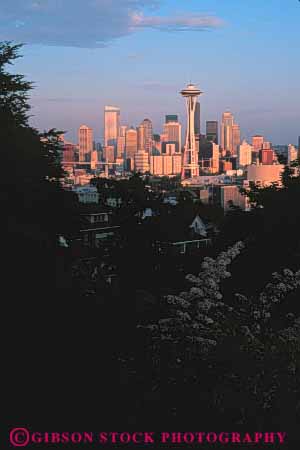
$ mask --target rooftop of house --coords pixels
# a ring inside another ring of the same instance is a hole
[[[112,213],[112,209],[106,205],[94,203],[83,203],[79,205],[79,213],[82,215],[101,214],[102,213]]]

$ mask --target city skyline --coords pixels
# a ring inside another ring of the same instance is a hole
[[[256,133],[268,135],[271,141],[277,144],[295,143],[299,134],[299,104],[297,43],[299,39],[298,23],[300,14],[300,2],[292,0],[271,0],[263,4],[257,0],[246,1],[230,0],[223,2],[216,0],[191,1],[184,5],[179,1],[163,0],[155,2],[122,0],[117,9],[115,1],[105,5],[102,0],[97,1],[96,11],[90,4],[86,7],[84,25],[79,18],[79,1],[72,2],[72,31],[65,19],[68,13],[69,0],[61,4],[61,17],[56,18],[49,14],[50,3],[33,8],[33,2],[26,0],[15,17],[4,0],[1,7],[4,19],[3,37],[28,44],[24,47],[24,57],[17,62],[16,69],[35,83],[35,90],[32,95],[32,124],[40,129],[56,127],[70,132],[70,140],[81,123],[86,122],[95,130],[97,140],[102,139],[99,123],[103,123],[103,105],[117,104],[126,116],[123,121],[129,125],[138,123],[141,117],[150,117],[156,130],[165,114],[179,114],[181,122],[184,115],[184,106],[176,94],[181,87],[191,82],[202,87],[205,94],[202,100],[201,128],[205,129],[205,120],[219,120],[223,111],[229,109],[235,114],[246,139]],[[63,21],[61,31],[45,37],[40,34],[39,20],[47,30],[54,28],[55,20]],[[90,40],[99,34],[99,48]],[[87,34],[85,28],[93,30]],[[104,20],[108,23],[103,27]]]

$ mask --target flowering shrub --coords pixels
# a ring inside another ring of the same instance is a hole
[[[215,259],[205,257],[198,275],[189,275],[185,278],[190,284],[190,289],[177,295],[168,295],[161,299],[161,309],[163,317],[154,324],[139,326],[139,329],[147,335],[154,368],[153,377],[155,385],[185,385],[198,384],[197,390],[205,378],[206,387],[210,389],[212,393],[210,400],[213,406],[226,414],[234,409],[236,416],[236,423],[245,424],[257,416],[261,426],[271,417],[264,412],[276,411],[277,416],[288,398],[299,402],[300,321],[291,314],[286,315],[291,326],[277,330],[274,324],[273,315],[275,308],[286,299],[289,294],[300,287],[300,270],[295,273],[288,269],[272,274],[272,279],[254,299],[238,293],[224,300],[221,290],[221,281],[231,276],[227,268],[244,248],[243,242],[237,242],[233,247],[222,253]],[[284,411],[283,420],[290,420],[293,410]]]

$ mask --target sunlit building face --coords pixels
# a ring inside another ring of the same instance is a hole
[[[110,106],[105,106],[104,115],[104,146],[114,145],[115,146],[117,145],[117,141],[120,131],[120,109],[116,107]]]

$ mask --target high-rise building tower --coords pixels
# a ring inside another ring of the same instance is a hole
[[[104,113],[104,146],[108,146],[112,145],[116,147],[117,145],[117,139],[119,135],[120,125],[120,109],[116,107],[112,106],[105,106]]]
[[[125,151],[126,135],[127,126],[121,126],[120,128],[119,135],[117,139],[117,158],[124,158]]]
[[[195,177],[200,175],[199,174],[198,153],[196,149],[195,130],[195,111],[196,109],[197,97],[203,93],[193,84],[189,84],[186,88],[181,91],[181,95],[186,98],[187,116],[187,121],[186,136],[183,159],[182,172],[182,179]]]
[[[207,121],[206,124],[206,139],[215,143],[216,144],[218,144],[218,121]]]
[[[292,162],[297,160],[298,158],[298,150],[295,145],[289,144],[288,147],[288,164],[290,165]]]
[[[181,139],[181,125],[178,121],[178,117],[169,115],[170,116],[166,116],[166,121],[163,128],[163,133],[166,137],[166,142],[173,142],[177,143],[178,152],[181,152],[181,144],[182,146]],[[176,120],[170,120],[171,116],[172,117],[176,118]]]
[[[236,156],[237,154],[238,148],[241,142],[240,130],[240,126],[238,124],[234,123],[233,125],[232,132],[232,152],[233,156]]]
[[[255,152],[259,152],[263,147],[264,139],[264,137],[260,135],[255,135],[253,136],[252,137],[252,145]]]
[[[166,115],[165,118],[165,123],[172,122],[178,122],[178,115]]]
[[[133,170],[134,166],[134,158],[137,151],[137,136],[138,134],[136,129],[132,127],[126,130],[125,156],[127,161],[127,165],[126,165],[128,170]]]
[[[145,118],[138,128],[138,151],[144,151],[148,153],[150,155],[152,150],[153,140],[153,129],[151,120]]]
[[[85,125],[81,125],[78,132],[79,154],[79,162],[86,162],[90,160],[90,156],[92,151],[93,151],[93,129]]]
[[[201,123],[200,106],[200,102],[196,102],[195,115],[195,133],[196,135],[200,135]]]
[[[264,148],[259,151],[259,159],[261,164],[265,165],[269,165],[273,164],[275,156],[274,152],[271,147],[267,148]]]
[[[245,140],[243,140],[242,145],[241,143],[238,147],[238,159],[237,164],[238,162],[238,168],[243,168],[248,165],[252,164],[252,158],[253,146],[252,146]]]
[[[231,112],[228,111],[223,113],[222,117],[221,130],[221,145],[222,149],[226,152],[233,153],[233,130],[234,120],[233,116]]]

